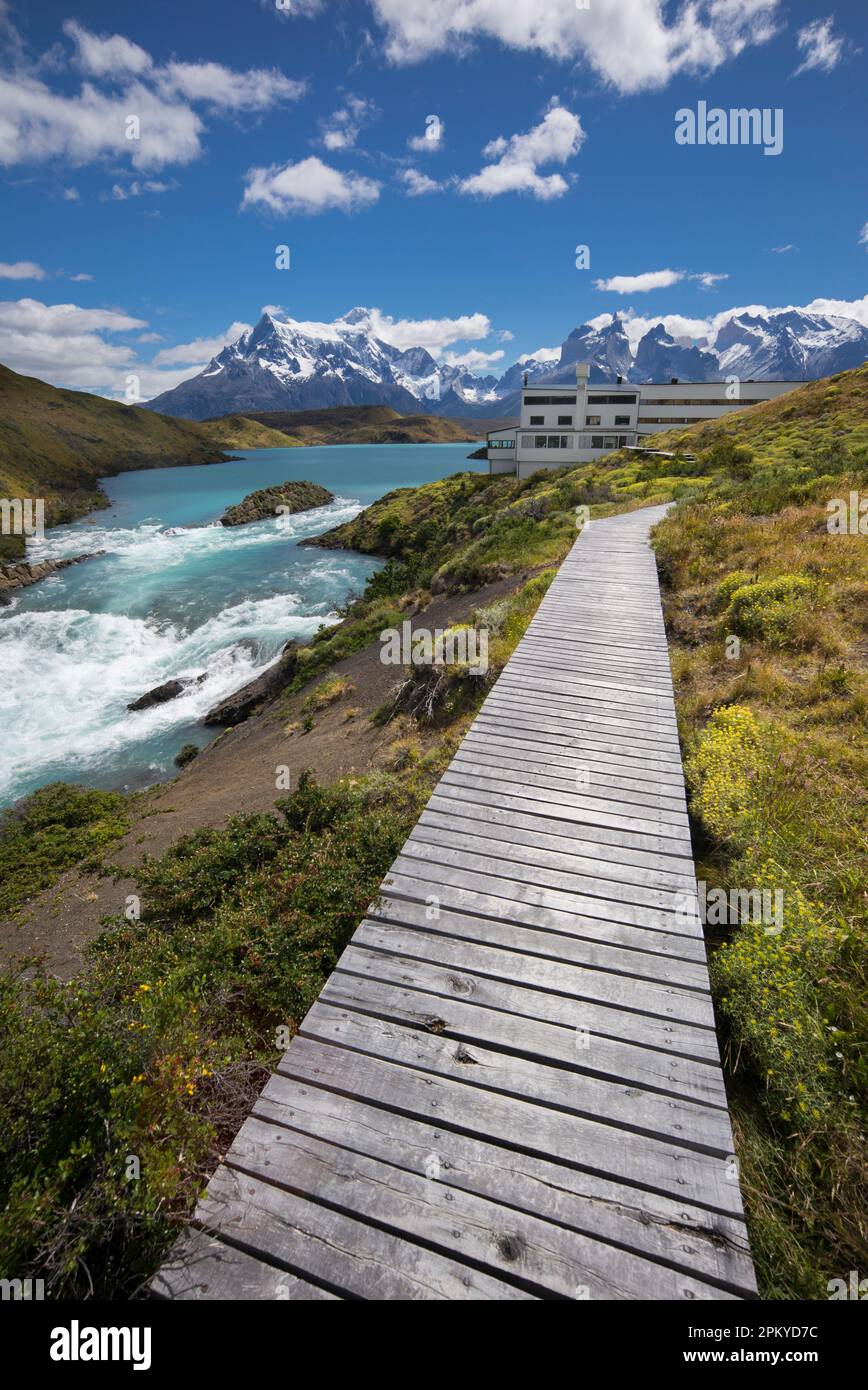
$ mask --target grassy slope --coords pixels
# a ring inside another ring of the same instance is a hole
[[[45,499],[48,524],[69,520],[106,502],[98,486],[98,478],[137,468],[218,462],[224,455],[195,425],[81,392],[58,389],[0,366],[0,496]],[[23,541],[20,537],[0,537],[0,558],[23,555]]]
[[[826,1281],[860,1265],[868,1236],[864,1199],[868,1181],[864,1136],[868,1113],[868,1013],[866,1009],[868,934],[865,887],[868,767],[868,535],[829,535],[826,502],[868,490],[868,368],[861,368],[700,430],[667,435],[664,447],[717,448],[727,441],[754,451],[753,460],[735,459],[738,480],[713,486],[702,499],[680,508],[658,528],[656,537],[691,803],[699,849],[698,877],[727,888],[765,887],[784,891],[784,930],[768,934],[754,926],[711,928],[711,963],[753,1248],[763,1294],[768,1297],[826,1297]]]
[[[246,449],[295,447],[302,443],[299,439],[254,419],[237,414],[224,416],[198,423],[197,427],[218,447],[226,449]]]
[[[481,432],[478,424],[458,422],[438,416],[418,415],[402,416],[388,406],[363,406],[292,412],[268,412],[251,415],[251,419],[288,434],[308,445],[348,443],[387,443],[462,442],[481,438]]]

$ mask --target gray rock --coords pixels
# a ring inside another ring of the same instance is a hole
[[[206,725],[233,725],[243,722],[287,685],[295,673],[298,661],[298,645],[294,640],[286,644],[280,657],[258,677],[220,702],[207,712],[202,721]]]

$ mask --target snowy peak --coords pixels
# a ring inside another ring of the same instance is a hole
[[[500,376],[477,376],[464,366],[441,364],[424,345],[395,346],[377,335],[382,316],[360,305],[330,323],[295,320],[283,312],[263,311],[255,327],[221,350],[198,375],[149,402],[149,408],[174,416],[201,419],[223,414],[275,410],[318,409],[341,405],[385,404],[406,413],[504,416],[516,414],[522,380],[560,384],[575,380],[575,364],[589,362],[591,382],[624,381],[707,381],[735,375],[743,379],[813,379],[858,366],[868,357],[868,330],[853,319],[789,309],[765,314],[747,311],[732,314],[721,325],[712,343],[698,344],[674,338],[661,322],[651,325],[632,351],[623,319],[617,313],[574,328],[558,348],[544,348],[520,358]]]

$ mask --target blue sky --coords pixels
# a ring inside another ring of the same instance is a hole
[[[621,312],[633,329],[662,318],[673,332],[701,338],[715,317],[736,306],[822,305],[868,322],[868,143],[865,0],[826,5],[794,0],[699,0],[687,6],[640,0],[463,0],[287,0],[151,0],[146,4],[41,0],[38,9],[0,0],[0,362],[57,383],[121,396],[127,373],[137,372],[146,396],[189,376],[268,304],[298,319],[329,321],[358,304],[378,309],[382,336],[499,374],[521,354],[557,345],[574,326],[605,313]],[[783,150],[766,156],[761,145],[678,145],[675,112],[707,106],[782,109]],[[277,245],[290,246],[291,269],[275,268]],[[590,269],[575,268],[576,245],[590,247]],[[127,139],[129,116],[139,118],[138,139]],[[441,138],[424,135],[434,116]]]

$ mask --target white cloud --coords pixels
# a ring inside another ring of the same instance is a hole
[[[141,196],[147,193],[158,194],[165,193],[177,186],[173,183],[153,180],[134,180],[126,185],[115,183],[112,187],[109,195],[105,195],[116,201],[124,201]]]
[[[29,279],[40,280],[44,279],[47,273],[43,268],[36,263],[29,261],[20,261],[13,263],[0,263],[0,278],[16,280],[21,279]]]
[[[57,160],[78,166],[104,157],[129,158],[134,167],[143,170],[170,163],[187,164],[201,154],[200,136],[204,125],[192,109],[176,102],[167,102],[136,81],[130,84],[122,95],[101,93],[91,84],[86,82],[78,96],[68,97],[55,94],[41,81],[29,76],[17,76],[13,79],[0,78],[0,165]],[[140,139],[127,139],[129,116],[136,116],[140,124]]]
[[[251,331],[252,325],[236,320],[225,331],[212,337],[200,337],[186,344],[179,344],[159,351],[153,359],[153,365],[158,366],[187,364],[189,368],[194,364],[198,364],[195,369],[199,370],[228,344],[234,342],[243,334]]]
[[[527,354],[521,356],[518,361],[523,364],[530,362],[546,363],[559,361],[561,354],[561,347],[542,347],[534,352]],[[611,315],[605,316],[607,321],[611,321]]]
[[[684,280],[684,272],[665,269],[660,271],[646,272],[635,275],[617,275],[605,280],[598,280],[594,282],[596,289],[619,294],[644,293],[655,289],[668,287]]]
[[[775,254],[785,254],[798,248],[793,243],[787,243],[770,249]]]
[[[401,171],[399,177],[406,186],[406,190],[409,196],[418,196],[443,191],[447,186],[446,182],[436,180],[413,168],[408,168]]]
[[[485,338],[491,333],[491,323],[487,316],[478,312],[453,318],[445,318],[421,320],[394,319],[375,308],[368,310],[366,319],[356,321],[355,326],[371,333],[376,337],[400,349],[418,346],[424,347],[435,356],[439,356],[445,348],[458,341],[473,341]],[[337,319],[338,326],[343,321]]]
[[[578,152],[585,138],[579,117],[561,106],[554,106],[545,116],[542,122],[527,133],[494,139],[484,147],[483,154],[493,161],[476,174],[459,182],[459,191],[488,198],[510,192],[527,192],[544,201],[561,196],[567,191],[568,183],[560,174],[540,175],[536,166],[554,163],[564,163]]]
[[[446,365],[454,367],[464,367],[473,372],[479,372],[484,371],[494,363],[502,360],[505,354],[502,349],[486,352],[475,348],[461,354],[447,353],[444,358]]]
[[[440,53],[461,51],[475,40],[491,37],[518,51],[546,54],[551,60],[572,63],[583,59],[605,82],[625,94],[663,86],[679,73],[711,72],[752,44],[763,44],[775,34],[780,0],[694,0],[677,8],[665,6],[658,0],[591,0],[590,7],[581,9],[568,0],[417,0],[371,0],[376,15],[386,32],[386,55],[395,63],[416,62]]]
[[[76,273],[59,272],[63,277],[73,282],[91,282],[95,279],[92,275],[84,272]]]
[[[687,278],[697,281],[705,288],[712,288],[719,282],[729,278],[728,273],[699,272],[701,273],[691,273]]]
[[[145,326],[143,321],[116,310],[83,309],[73,304],[47,305],[34,299],[0,302],[0,361],[15,370],[56,384],[97,391],[114,381],[122,391],[123,375],[135,358],[134,350],[126,344],[107,341],[103,334],[121,334]]]
[[[269,109],[283,101],[296,101],[304,95],[306,84],[287,77],[277,69],[253,69],[242,72],[235,72],[215,62],[189,63],[172,62],[157,74],[158,85],[169,95],[177,94],[192,102],[205,103],[214,108],[235,111],[261,111]]]
[[[152,65],[151,56],[140,46],[118,34],[106,37],[99,37],[86,30],[74,20],[67,20],[63,26],[64,33],[73,40],[77,47],[76,59],[78,66],[90,76],[116,79],[125,75],[139,75],[147,71]]]
[[[101,38],[71,20],[63,28],[76,47],[75,59],[86,78],[77,94],[55,91],[39,72],[58,63],[27,65],[22,58],[14,72],[0,77],[0,165],[56,161],[75,166],[103,159],[128,160],[137,171],[155,170],[169,164],[187,164],[201,156],[204,125],[194,106],[201,103],[214,113],[258,112],[303,95],[305,84],[288,78],[276,69],[235,72],[217,63],[172,63],[160,68],[146,51],[119,34]],[[66,190],[62,196],[77,199],[77,190]]]
[[[844,39],[833,32],[833,16],[829,16],[824,19],[813,20],[798,31],[797,38],[798,49],[805,56],[793,75],[799,75],[808,71],[831,72],[842,59],[844,48]]]
[[[61,196],[63,200],[76,202],[80,200],[80,196],[77,188],[73,187],[64,187]]]
[[[379,199],[380,184],[362,175],[342,172],[324,163],[316,157],[310,157],[295,164],[277,165],[250,169],[245,176],[245,186],[242,207],[260,206],[279,214],[295,213],[316,214],[331,210],[350,212],[369,206]]]
[[[858,240],[859,240],[859,244],[868,246],[868,222],[866,222],[861,229]]]
[[[349,94],[343,106],[334,111],[328,119],[322,123],[322,142],[325,148],[332,151],[354,148],[362,126],[374,117],[376,110],[374,103],[365,98],[356,97]]]

